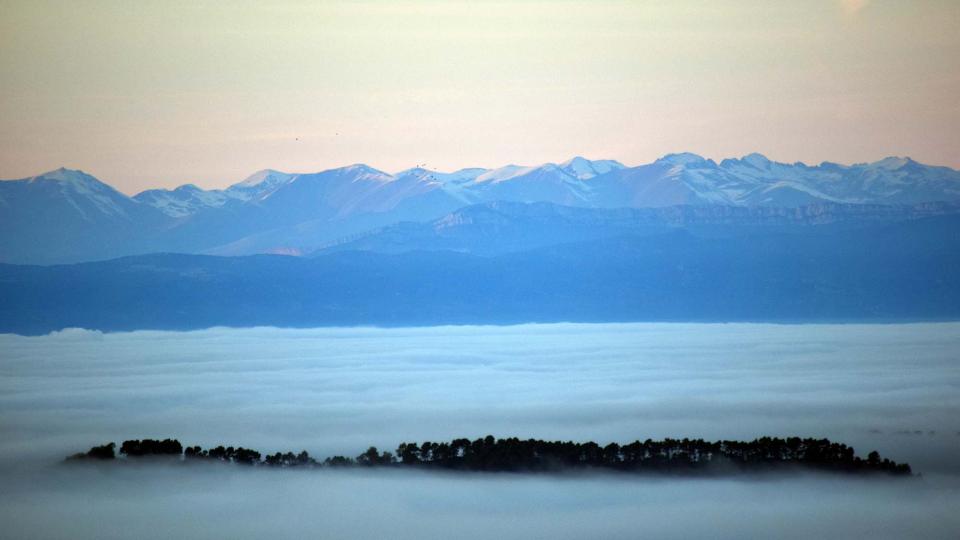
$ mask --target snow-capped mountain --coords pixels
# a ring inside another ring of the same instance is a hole
[[[46,208],[32,208],[37,211],[49,212],[52,206],[58,209],[56,215],[64,219],[73,218],[91,222],[107,217],[118,219],[129,219],[133,214],[133,205],[128,197],[83,171],[61,168],[59,169],[24,179],[3,182],[0,186],[0,203],[10,212],[21,210],[24,205],[32,206],[42,202]]]
[[[719,204],[737,206],[798,206],[821,201],[856,204],[912,204],[935,201],[950,201],[960,199],[960,172],[949,168],[922,165],[909,158],[889,158],[868,164],[842,165],[826,162],[814,167],[802,163],[788,164],[773,162],[757,152],[738,159],[726,159],[718,163],[694,154],[684,153],[667,155],[651,164],[614,171],[596,178],[596,191],[601,199],[595,202],[600,206],[652,207],[685,204]]]
[[[29,178],[0,182],[0,260],[42,263],[61,262],[111,257],[121,254],[141,253],[152,250],[152,237],[165,220],[165,216],[154,208],[134,200],[82,171],[62,168]]]
[[[579,156],[560,164],[548,163],[536,166],[509,165],[494,169],[470,168],[446,173],[418,167],[390,174],[361,164],[308,174],[293,174],[270,170],[259,172],[225,190],[205,191],[190,185],[171,190],[148,190],[135,198],[176,217],[187,216],[203,208],[220,207],[234,199],[264,206],[308,205],[317,216],[332,213],[338,217],[365,212],[382,213],[401,207],[465,205],[500,200],[516,202],[543,202],[586,207],[654,207],[693,204],[719,204],[737,206],[796,206],[819,202],[863,204],[907,204],[960,199],[960,173],[950,168],[925,166],[907,158],[889,158],[869,164],[842,165],[825,162],[818,166],[776,163],[757,153],[717,163],[692,153],[670,154],[649,164],[629,168],[614,160],[588,160]],[[434,198],[434,204],[420,205],[414,198]]]
[[[225,192],[230,197],[244,200],[257,199],[268,195],[283,185],[288,183],[293,179],[295,175],[270,169],[265,169],[255,173],[244,180],[229,187]]]
[[[154,207],[171,217],[178,218],[189,216],[205,208],[216,208],[222,206],[231,200],[248,200],[225,190],[204,190],[192,184],[185,184],[172,190],[160,189],[147,190],[134,196],[135,200]]]
[[[144,191],[132,197],[136,200],[154,207],[173,218],[187,217],[209,208],[218,208],[230,203],[242,202],[261,199],[293,179],[296,175],[270,170],[262,170],[224,190],[204,190],[192,184],[186,184],[173,189],[153,189]]]
[[[558,165],[563,171],[580,180],[586,180],[616,170],[626,168],[620,162],[613,160],[602,160],[592,161],[582,157],[578,156]]]
[[[907,158],[888,158],[872,163],[845,165],[826,163],[815,165],[776,163],[757,153],[718,162],[690,153],[671,154],[646,165],[627,167],[616,161],[579,158],[533,166],[509,165],[495,169],[471,168],[439,173],[419,166],[392,174],[359,164],[304,175],[265,169],[223,190],[204,190],[190,184],[171,190],[148,190],[130,198],[84,172],[61,169],[30,178],[0,182],[0,261],[23,262],[62,262],[157,251],[237,255],[259,253],[305,253],[378,228],[405,221],[424,222],[436,219],[467,206],[492,202],[543,203],[584,208],[656,208],[673,206],[794,207],[823,203],[901,205],[960,200],[960,171],[924,165]]]

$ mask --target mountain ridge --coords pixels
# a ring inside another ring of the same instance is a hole
[[[147,329],[187,330],[215,326],[412,326],[446,324],[508,324],[530,322],[595,322],[662,321],[868,322],[956,320],[960,313],[960,217],[956,214],[844,229],[805,229],[801,235],[760,229],[750,234],[707,239],[682,229],[644,236],[625,236],[546,246],[489,257],[446,251],[412,251],[396,254],[356,251],[333,252],[314,258],[262,255],[234,257],[180,254],[140,255],[105,261],[49,266],[0,264],[0,332],[40,334],[72,326],[107,331]]]
[[[310,255],[316,256],[337,251],[356,250],[387,253],[446,250],[490,256],[539,247],[628,235],[652,235],[682,229],[704,236],[718,238],[754,234],[758,231],[800,232],[807,227],[845,229],[871,226],[880,222],[896,223],[943,215],[960,214],[960,203],[928,203],[901,206],[822,203],[793,208],[773,207],[687,206],[647,208],[595,209],[563,206],[546,203],[516,203],[496,201],[464,207],[434,220],[423,222],[403,222],[372,230],[322,246]]]
[[[429,222],[468,206],[492,202],[539,203],[597,209],[670,207],[674,206],[797,207],[826,203],[898,206],[960,200],[960,172],[949,168],[927,166],[906,158],[888,158],[868,164],[840,165],[826,162],[816,165],[776,163],[757,153],[718,162],[690,153],[669,154],[651,163],[630,168],[612,160],[589,160],[578,156],[563,162],[531,166],[510,165],[496,169],[466,168],[448,174],[417,167],[392,174],[361,164],[296,175],[266,168],[223,190],[205,190],[189,184],[170,190],[146,190],[130,198],[86,173],[60,169],[25,179],[0,181],[0,260],[7,262],[72,262],[159,251],[237,255],[260,253],[309,253],[339,240],[404,221]]]

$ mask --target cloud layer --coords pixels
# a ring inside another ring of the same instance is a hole
[[[333,537],[434,537],[446,530],[463,537],[634,537],[642,531],[658,536],[707,535],[715,526],[732,537],[770,533],[794,526],[800,535],[875,534],[894,538],[910,532],[947,537],[960,528],[955,502],[960,496],[955,449],[960,440],[960,370],[953,353],[960,348],[960,324],[838,325],[562,324],[412,329],[225,330],[104,334],[74,329],[41,337],[0,336],[0,473],[9,487],[0,497],[0,518],[17,536],[58,537],[70,526],[77,537],[120,537],[132,530],[152,538],[177,534],[256,538],[273,529],[281,538],[325,533]],[[239,444],[265,451],[307,449],[312,455],[357,454],[371,444],[392,449],[400,442],[487,435],[611,441],[665,437],[748,438],[764,434],[824,436],[851,443],[862,456],[873,448],[924,473],[923,482],[877,484],[812,477],[759,482],[639,481],[609,478],[547,478],[259,471],[212,468],[204,472],[63,470],[49,465],[63,455],[112,439],[173,436],[191,444]]]

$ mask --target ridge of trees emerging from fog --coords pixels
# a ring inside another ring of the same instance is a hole
[[[199,446],[184,447],[175,439],[124,440],[118,452],[126,461],[163,458],[183,462],[224,462],[250,466],[291,468],[378,467],[413,468],[462,471],[518,472],[556,472],[581,469],[598,469],[635,472],[692,473],[726,473],[767,471],[791,466],[824,471],[911,475],[910,465],[883,458],[874,450],[864,459],[856,455],[852,447],[825,439],[791,437],[785,438],[762,437],[751,441],[705,441],[701,439],[673,439],[637,441],[622,445],[613,442],[603,447],[593,441],[582,443],[511,438],[497,439],[490,435],[472,441],[463,437],[447,442],[401,443],[395,452],[380,451],[374,446],[354,458],[337,455],[319,461],[304,451],[263,455],[257,450],[231,446],[203,449]],[[112,442],[69,457],[68,461],[107,461],[116,459],[116,444]]]

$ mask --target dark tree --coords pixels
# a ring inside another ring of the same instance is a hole
[[[183,450],[181,443],[177,440],[173,439],[165,439],[161,441],[150,439],[132,440],[124,441],[121,446],[120,453],[132,457],[157,456],[178,456],[182,454]]]
[[[378,449],[375,447],[371,446],[367,451],[357,456],[356,461],[359,465],[368,466],[374,466],[379,464],[379,460],[380,456]]]
[[[323,461],[323,466],[336,467],[356,465],[417,467],[477,471],[557,471],[571,469],[605,468],[623,471],[687,474],[758,472],[793,467],[852,473],[885,473],[899,475],[911,475],[909,464],[893,462],[872,450],[865,459],[857,457],[852,447],[824,439],[778,438],[764,437],[749,441],[705,441],[701,439],[673,439],[636,441],[623,445],[612,443],[602,446],[594,442],[551,441],[511,438],[497,439],[490,435],[473,440],[456,439],[448,443],[406,442],[399,445],[397,455],[371,447],[355,459],[336,455]],[[146,456],[182,456],[186,459],[210,459],[251,466],[260,465],[276,467],[313,467],[319,464],[306,451],[275,453],[262,458],[258,451],[241,447],[221,446],[205,451],[197,445],[184,450],[178,440],[125,440],[119,452],[131,458]],[[114,459],[114,444],[110,443],[73,456],[71,459]]]
[[[95,446],[85,453],[79,453],[68,457],[67,460],[111,460],[115,459],[115,443],[111,442],[100,446]]]

